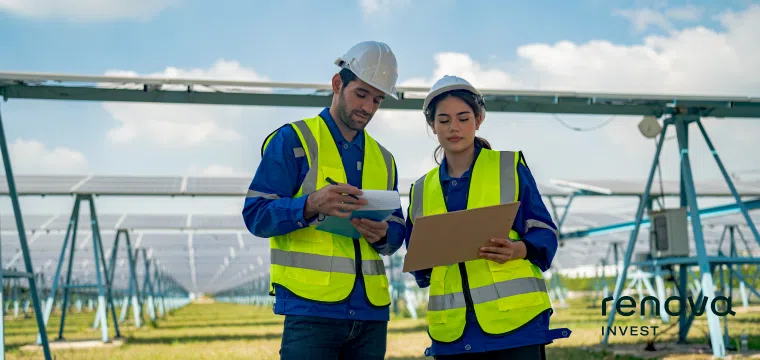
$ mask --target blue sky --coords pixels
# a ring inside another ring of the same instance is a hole
[[[86,74],[128,72],[142,75],[167,73],[246,79],[327,83],[336,69],[332,61],[359,40],[374,39],[389,43],[399,60],[400,84],[430,84],[445,73],[465,76],[477,86],[493,88],[760,95],[760,47],[755,38],[760,29],[760,5],[747,1],[516,1],[488,2],[392,0],[350,0],[339,2],[295,1],[225,1],[226,11],[216,2],[184,0],[88,1],[0,0],[1,70]],[[0,105],[17,173],[75,173],[160,175],[229,174],[252,176],[259,159],[258,152],[263,137],[280,124],[315,114],[319,109],[246,108],[12,100]],[[502,149],[524,149],[538,180],[624,177],[644,180],[655,147],[637,133],[638,119],[620,117],[598,131],[578,132],[567,129],[550,115],[492,114],[480,134]],[[397,156],[402,178],[415,178],[432,165],[430,158],[436,142],[426,130],[419,112],[380,111],[368,129]],[[747,154],[760,151],[752,135],[760,132],[759,121],[726,119],[719,123],[704,120],[730,171],[740,171],[759,167]],[[713,179],[720,175],[702,141],[695,136],[694,171],[699,179]],[[30,209],[67,211],[71,201],[30,200]],[[608,117],[560,116],[563,121],[579,127],[592,127]],[[665,164],[674,166],[677,159],[673,141],[666,148]],[[229,201],[212,211],[239,212],[240,201]],[[674,179],[678,171],[669,165],[663,175]],[[121,205],[105,206],[116,211]],[[176,208],[175,201],[165,208]]]

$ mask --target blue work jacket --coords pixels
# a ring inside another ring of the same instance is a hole
[[[245,201],[242,213],[246,226],[253,235],[262,238],[268,238],[288,233],[313,223],[317,218],[303,219],[306,197],[292,198],[298,191],[309,169],[307,157],[294,157],[293,149],[302,147],[300,140],[290,125],[279,128],[268,144],[249,188],[261,194],[277,195],[276,199],[270,196],[249,197]],[[345,302],[334,304],[322,304],[299,297],[280,286],[275,287],[275,298],[274,313],[282,315],[305,315],[341,319],[389,321],[389,307],[376,307],[368,302],[362,277],[357,275],[354,290]],[[350,143],[341,133],[329,112],[329,108],[325,108],[320,114],[326,123],[340,152],[349,185],[362,188],[362,166],[357,166],[364,160],[364,132],[359,132]],[[382,255],[391,255],[402,246],[405,232],[404,225],[394,222],[389,222],[386,238],[370,245]],[[403,209],[399,208],[392,215],[403,219]],[[396,177],[393,190],[397,190],[398,180],[397,170],[394,165]]]
[[[457,342],[443,344],[433,340],[430,348],[426,349],[425,356],[432,356],[492,351],[517,347],[550,343],[553,339],[570,335],[567,329],[549,330],[550,311],[543,313],[533,320],[517,330],[504,336],[495,336],[484,333],[478,325],[474,312],[468,310],[464,334]],[[550,229],[534,227],[527,229],[526,220],[538,220],[556,230],[556,226],[544,204],[534,179],[527,166],[518,163],[517,172],[520,186],[518,201],[522,202],[514,221],[513,229],[520,235],[526,246],[527,252],[526,258],[545,272],[549,269],[558,246],[558,239],[556,233]],[[449,177],[445,157],[440,167],[439,175],[447,209],[451,212],[465,209],[474,159],[470,167],[460,178]],[[422,289],[429,286],[432,269],[411,272]],[[407,249],[413,228],[410,218],[407,216],[405,242]],[[476,145],[475,160],[480,153],[481,147]]]

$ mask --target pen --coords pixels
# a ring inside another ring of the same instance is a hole
[[[333,180],[329,177],[328,178],[327,176],[326,181],[333,185],[338,185],[338,183]],[[360,199],[356,196],[352,194],[346,194],[349,196],[357,200],[359,200]]]

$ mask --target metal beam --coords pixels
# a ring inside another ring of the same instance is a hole
[[[6,180],[11,198],[12,206],[19,238],[20,247],[24,260],[26,273],[33,275],[34,271],[24,225],[19,199],[17,194],[12,166],[1,114],[0,115],[0,149],[4,167]],[[51,355],[43,321],[41,305],[39,300],[36,282],[34,276],[28,278],[29,291],[32,298],[33,306],[38,329],[41,333],[40,343],[42,347],[44,358],[47,360],[51,360]],[[0,358],[5,359],[4,317],[0,317],[0,354]],[[0,289],[2,286],[2,271],[0,270]],[[0,307],[3,307],[2,294],[0,294]]]
[[[613,233],[629,231],[633,230],[636,225],[636,220],[633,221],[623,222],[566,233],[560,235],[560,239],[574,239]],[[742,204],[745,209],[752,210],[760,208],[760,199],[754,199],[738,203],[734,203],[699,209],[699,216],[701,219],[718,216],[738,213],[742,212]],[[650,226],[650,220],[647,218],[641,220],[641,227],[644,228]],[[688,214],[687,217],[690,221],[692,218],[691,214]]]
[[[205,104],[226,105],[301,107],[324,107],[330,104],[332,94],[329,84],[303,84],[212,80],[206,79],[174,79],[11,73],[0,73],[0,94],[3,98],[124,102]],[[490,112],[545,113],[650,116],[659,116],[678,113],[700,116],[750,118],[760,118],[760,99],[744,96],[729,97],[716,96],[579,93],[573,92],[539,91],[523,91],[484,89],[483,94]],[[403,87],[398,90],[399,100],[387,99],[383,105],[384,109],[411,110],[420,111],[423,101],[421,97],[414,98],[415,93],[424,94],[430,90],[425,87]],[[213,86],[234,87],[239,89],[229,92],[219,89],[196,91],[196,88]],[[288,89],[288,93],[276,93],[274,89]],[[293,89],[307,90],[301,94],[294,93]],[[60,85],[67,82],[74,84]]]

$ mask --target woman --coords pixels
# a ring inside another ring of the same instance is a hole
[[[475,135],[485,118],[485,104],[481,94],[465,80],[454,76],[444,76],[432,88],[424,102],[423,110],[428,124],[440,143],[434,154],[438,166],[412,184],[405,242],[408,247],[416,217],[519,201],[521,203],[508,239],[491,239],[491,246],[483,247],[478,260],[413,272],[419,287],[430,287],[427,318],[432,345],[425,354],[440,359],[458,358],[477,359],[545,359],[544,346],[557,338],[570,336],[567,329],[548,330],[552,310],[542,273],[549,268],[557,247],[557,232],[521,152],[493,151],[486,140]]]

